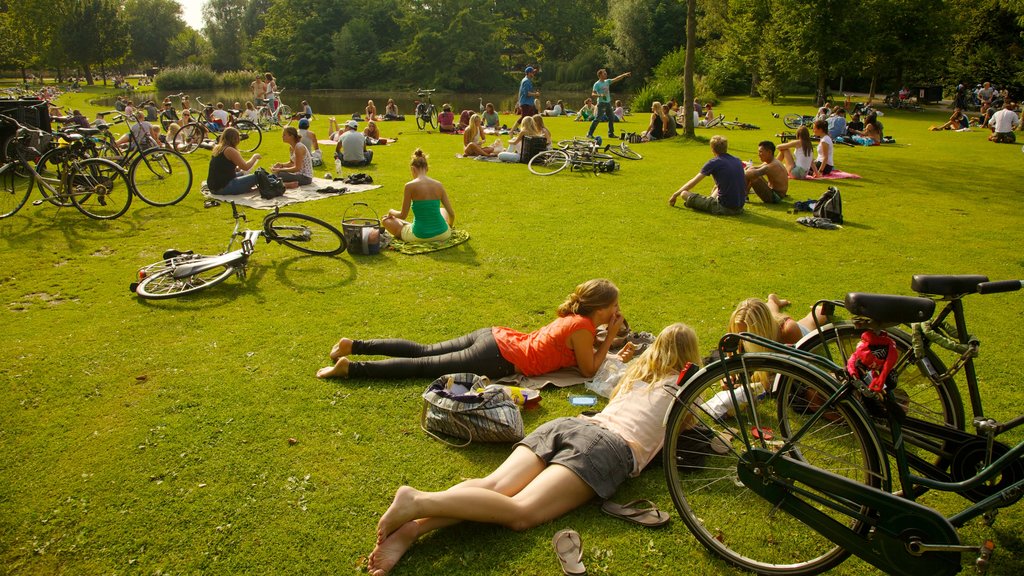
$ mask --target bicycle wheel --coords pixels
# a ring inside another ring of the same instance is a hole
[[[37,160],[36,172],[54,189],[60,189],[64,180],[64,173],[68,166],[72,155],[71,149],[67,147],[51,148]],[[47,201],[59,207],[70,207],[74,205],[69,197],[56,194],[48,194],[41,190]]]
[[[224,263],[204,271],[182,277],[175,277],[174,273],[177,267],[184,264],[194,264],[204,259],[215,258],[219,257],[189,254],[180,256],[150,266],[144,269],[152,272],[140,281],[135,290],[139,296],[148,299],[167,299],[197,292],[201,290],[218,284],[224,281],[236,271],[234,263]]]
[[[183,154],[189,154],[196,150],[205,139],[207,132],[207,128],[196,122],[192,122],[181,127],[172,140],[172,149]]]
[[[422,104],[416,109],[416,124],[418,130],[424,130],[428,120],[429,120],[430,116],[426,111]]]
[[[438,124],[438,113],[436,108],[431,104],[428,108],[429,114],[427,120],[431,127],[435,129]]]
[[[569,156],[565,151],[559,150],[547,150],[536,155],[528,162],[528,167],[531,172],[537,175],[544,176],[554,174],[566,168],[570,162]]]
[[[623,142],[618,146],[609,146],[605,149],[611,153],[626,159],[637,160],[641,160],[642,156],[637,152],[630,148]]]
[[[262,130],[270,130],[274,124],[274,120],[269,110],[266,106],[262,106],[258,109],[257,122],[261,129]]]
[[[133,161],[129,169],[128,178],[135,192],[142,201],[154,206],[168,206],[178,203],[189,194],[193,181],[193,174],[190,165],[183,155],[177,152],[163,148],[151,148],[140,155]]]
[[[903,428],[904,445],[912,467],[926,475],[935,476],[934,467],[944,471],[951,464],[952,453],[947,448],[947,443],[921,429],[930,425],[938,425],[963,430],[965,425],[964,405],[954,378],[942,380],[938,377],[947,371],[943,361],[928,347],[924,357],[911,363],[912,343],[911,336],[897,329],[886,330],[896,343],[899,360],[896,365],[898,381],[897,396],[907,415]],[[844,365],[859,343],[863,330],[849,323],[824,325],[821,332],[811,332],[795,345],[799,349],[830,358],[835,363]],[[887,450],[892,454],[893,448],[888,436],[888,420],[880,414],[873,419],[875,427],[886,441]]]
[[[794,113],[784,115],[783,122],[788,128],[795,129],[803,125],[803,119],[802,115]]]
[[[331,225],[316,218],[307,215],[295,213],[279,213],[270,215],[264,219],[264,231],[268,240],[279,242],[291,248],[308,254],[329,256],[341,253],[346,249],[347,243],[341,232]]]
[[[784,468],[783,463],[796,460],[861,483],[888,489],[883,476],[884,452],[861,409],[847,400],[836,405],[835,413],[819,419],[798,437],[788,432],[810,420],[792,406],[793,396],[767,393],[759,382],[774,374],[829,398],[836,386],[825,374],[778,354],[750,353],[730,360],[729,381],[736,384],[732,391],[725,389],[726,371],[722,362],[711,364],[685,384],[668,416],[663,456],[670,495],[685,525],[703,546],[731,564],[762,574],[799,575],[820,573],[841,563],[849,553],[787,511],[797,506],[808,506],[861,535],[869,531],[870,510],[830,496],[804,483],[774,475],[776,467],[756,463],[757,457],[773,454],[782,458],[776,468]],[[747,382],[755,402],[742,402],[748,392],[740,382]],[[814,498],[826,500],[833,508]]]
[[[31,193],[33,182],[30,178],[22,175],[17,162],[9,162],[0,169],[0,218],[5,218],[13,215],[23,207]]]
[[[259,126],[249,121],[243,120],[238,120],[234,126],[240,132],[241,138],[238,148],[241,152],[247,153],[255,151],[260,145],[262,141],[262,131]]]
[[[89,217],[96,219],[114,219],[125,213],[132,202],[133,190],[126,178],[125,172],[118,164],[105,159],[91,158],[73,164],[67,183],[71,190],[65,190],[76,208]]]
[[[278,124],[282,126],[288,126],[292,121],[293,117],[293,113],[291,108],[288,105],[280,104],[276,112],[276,115],[278,120]]]

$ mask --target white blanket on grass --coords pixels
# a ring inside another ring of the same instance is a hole
[[[292,189],[285,189],[285,195],[269,199],[263,199],[257,192],[235,195],[217,195],[210,192],[204,180],[201,188],[203,196],[225,202],[234,202],[239,205],[258,209],[271,210],[278,206],[283,206],[296,203],[327,198],[344,194],[346,195],[362,192],[382,187],[378,185],[350,185],[343,182],[314,177],[311,184]],[[318,192],[323,188],[331,187],[340,190],[345,188],[345,192]]]

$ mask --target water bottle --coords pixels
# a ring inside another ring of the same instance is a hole
[[[335,170],[336,168],[335,178],[341,178],[342,176],[342,163],[341,159],[336,157],[335,160]]]

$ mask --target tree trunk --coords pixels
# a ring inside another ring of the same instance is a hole
[[[758,96],[758,85],[760,80],[758,71],[756,70],[751,73],[751,77],[750,96],[754,97]]]
[[[820,108],[825,105],[826,99],[827,78],[824,71],[820,70],[818,74],[817,89],[817,101],[816,106]]]
[[[94,85],[94,81],[91,69],[89,64],[83,65],[83,69],[86,80],[87,85],[91,86]]]
[[[877,87],[878,75],[877,71],[873,71],[870,85],[868,98],[866,103],[870,103],[873,101]]]
[[[104,87],[108,86],[107,85],[107,75],[105,69],[105,63],[101,63],[101,77],[103,81]]]
[[[23,84],[28,85],[27,70],[23,65],[21,68],[21,72],[23,83]]]
[[[693,120],[694,81],[693,81],[696,40],[696,0],[687,0],[686,45],[686,51],[684,71],[684,100],[682,108],[684,112],[684,133],[689,138],[695,138],[695,128]]]

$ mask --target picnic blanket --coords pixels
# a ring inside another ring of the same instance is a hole
[[[260,209],[271,210],[276,207],[335,196],[363,192],[382,187],[378,185],[350,185],[343,182],[314,177],[311,184],[293,189],[285,189],[285,195],[269,199],[263,199],[257,192],[235,195],[215,195],[210,192],[206,181],[202,181],[201,190],[203,196],[225,202],[234,202],[239,205]],[[335,191],[323,192],[319,191],[332,187]]]
[[[470,238],[468,231],[460,229],[453,229],[451,236],[446,241],[434,242],[404,242],[396,238],[392,240],[390,245],[391,249],[409,255],[429,253],[438,251],[453,247],[468,241]]]
[[[454,156],[460,159],[471,159],[479,161],[488,162],[515,164],[516,163],[503,162],[496,157],[480,156],[467,156],[463,154],[459,153]]]
[[[859,175],[842,171],[834,168],[828,175],[813,177],[808,176],[805,180],[810,180],[812,181],[817,180],[840,179],[861,179]],[[794,178],[791,173],[789,177],[792,181]]]
[[[497,380],[498,383],[511,383],[518,387],[538,390],[548,385],[552,385],[560,388],[582,384],[589,380],[581,374],[577,368],[573,367],[571,368],[566,368],[536,376],[527,376],[520,374],[515,374],[504,377]]]

